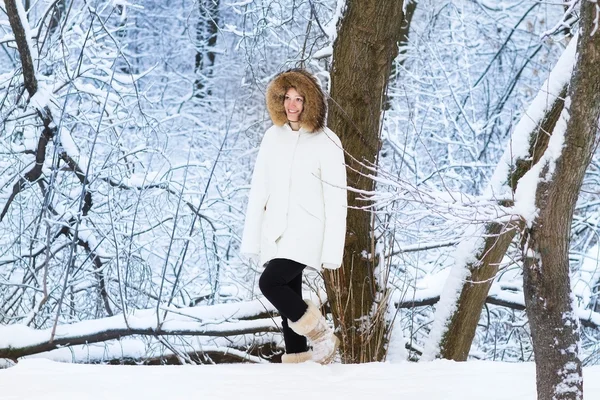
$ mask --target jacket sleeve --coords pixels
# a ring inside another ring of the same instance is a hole
[[[322,180],[325,211],[325,225],[323,247],[321,259],[322,267],[330,269],[340,268],[342,262],[345,242],[346,230],[347,202],[347,182],[343,148],[340,140],[333,132],[326,130],[328,138],[325,148],[325,152],[321,160],[321,176]]]
[[[240,251],[241,255],[251,259],[257,259],[260,253],[261,229],[265,208],[268,198],[267,161],[268,155],[269,131],[267,131],[262,140],[255,163],[251,181],[251,185],[249,194],[241,245]]]

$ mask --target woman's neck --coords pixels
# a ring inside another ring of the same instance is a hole
[[[300,125],[299,122],[295,122],[289,121],[289,124],[292,130],[294,131],[298,131],[300,129]]]

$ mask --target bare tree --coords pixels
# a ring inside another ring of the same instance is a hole
[[[473,252],[473,260],[467,258],[464,263],[459,261],[453,267],[453,271],[465,270],[465,273],[456,272],[453,274],[463,276],[458,296],[451,291],[443,293],[444,300],[451,307],[443,307],[436,316],[436,320],[426,352],[428,358],[438,357],[460,361],[466,361],[480,318],[481,312],[502,260],[514,238],[525,226],[524,222],[515,218],[508,222],[488,222],[476,233],[481,236],[467,251]],[[541,159],[547,147],[550,135],[554,129],[564,105],[564,99],[569,79],[569,72],[573,69],[574,42],[571,48],[565,51],[562,58],[548,78],[530,107],[521,118],[493,180],[502,180],[498,182],[491,182],[488,192],[496,196],[507,196],[498,203],[502,206],[510,206],[519,180],[535,164]],[[513,141],[524,141],[529,143],[528,150],[522,154],[515,154]],[[512,166],[512,170],[505,176],[507,165]]]
[[[531,190],[528,186],[537,184],[534,202],[536,213],[526,218],[527,226],[522,242],[525,302],[531,329],[536,365],[538,399],[583,399],[583,381],[579,348],[579,325],[571,289],[568,250],[573,213],[585,172],[595,148],[600,114],[600,76],[597,69],[600,64],[600,34],[598,30],[598,4],[590,1],[581,1],[580,33],[577,45],[577,60],[563,110],[550,139],[548,148],[540,161],[527,173],[529,180],[522,179],[517,188],[517,194]]]

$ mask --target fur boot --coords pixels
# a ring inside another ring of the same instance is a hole
[[[289,327],[300,335],[306,336],[312,345],[312,360],[321,364],[328,364],[332,362],[334,358],[336,350],[339,345],[339,339],[334,335],[333,330],[329,326],[326,320],[321,314],[318,308],[310,301],[306,300],[308,308],[304,315],[296,322],[289,322]]]
[[[312,352],[310,351],[305,351],[307,352],[295,353],[287,354],[287,353],[282,355],[281,362],[285,364],[290,363],[301,363],[312,360]]]

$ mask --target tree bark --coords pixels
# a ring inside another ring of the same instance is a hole
[[[522,242],[524,257],[524,287],[526,308],[531,330],[536,367],[538,399],[583,399],[583,382],[581,364],[578,352],[579,338],[579,326],[574,307],[570,284],[568,251],[572,217],[584,175],[594,149],[600,114],[600,75],[597,70],[600,63],[600,33],[592,34],[597,27],[595,21],[597,4],[587,1],[581,1],[580,35],[577,45],[577,60],[564,109],[551,139],[546,156],[542,160],[535,200],[538,216],[529,225]]]
[[[26,31],[20,18],[17,5],[15,0],[5,0],[6,10],[12,30],[14,34],[23,69],[23,74],[25,87],[31,98],[37,91],[37,80],[35,76],[32,55],[27,43]]]
[[[374,189],[374,182],[360,174],[368,172],[360,163],[376,163],[380,145],[380,133],[382,108],[393,62],[398,53],[398,41],[402,39],[402,28],[405,24],[403,13],[403,1],[397,0],[374,1],[368,0],[349,0],[338,25],[338,35],[333,47],[328,126],[339,135],[347,152],[348,184],[353,188],[370,191]],[[382,298],[375,273],[379,262],[374,255],[375,244],[372,233],[372,214],[366,210],[358,210],[352,207],[365,207],[365,203],[349,194],[346,244],[343,265],[341,269],[324,273],[331,309],[342,340],[342,361],[346,363],[370,362],[383,359],[384,354],[385,320],[377,309],[385,311],[386,303],[374,304]]]

